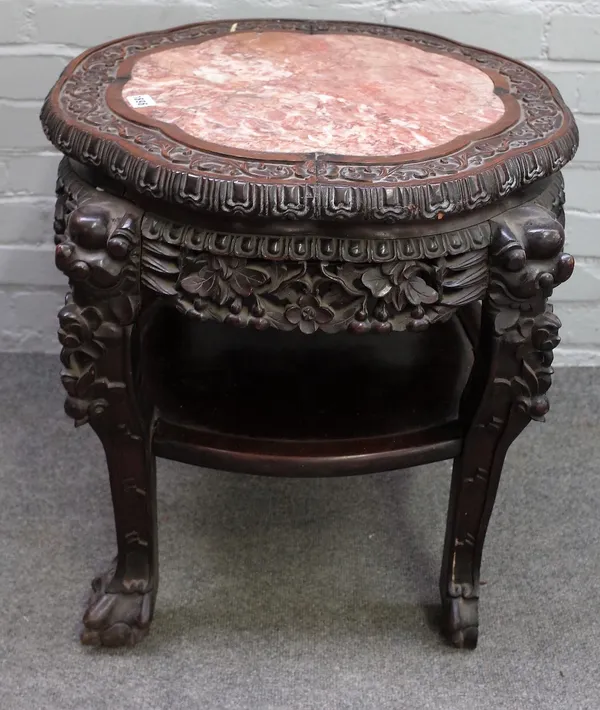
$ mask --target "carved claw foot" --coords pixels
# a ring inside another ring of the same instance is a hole
[[[477,647],[479,621],[478,616],[478,598],[472,598],[456,597],[447,599],[444,605],[443,616],[444,630],[450,643],[456,648],[467,649],[473,649]]]
[[[128,592],[112,592],[107,590],[114,578],[114,569],[104,575],[95,579],[92,583],[92,593],[83,620],[84,627],[80,637],[82,644],[87,645],[115,647],[124,646],[134,646],[148,634],[154,606],[154,596],[152,590],[145,592],[134,591]]]

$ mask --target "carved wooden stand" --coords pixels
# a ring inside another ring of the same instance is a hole
[[[574,260],[563,253],[561,178],[553,178],[533,202],[522,204],[462,232],[464,253],[416,260],[394,257],[382,263],[350,263],[337,253],[333,262],[251,259],[213,251],[236,250],[236,239],[222,234],[207,245],[208,233],[145,214],[126,200],[92,190],[64,161],[59,180],[56,226],[57,265],[69,278],[73,287],[59,316],[64,385],[68,393],[65,410],[79,425],[89,421],[104,445],[109,469],[117,531],[118,555],[115,568],[94,582],[92,598],[84,619],[83,642],[110,645],[135,644],[149,629],[158,582],[153,437],[159,415],[139,393],[139,331],[135,326],[159,299],[191,316],[238,325],[313,332],[420,330],[452,316],[459,308],[484,297],[475,363],[462,405],[463,445],[455,459],[441,587],[448,633],[455,646],[475,646],[477,638],[480,559],[506,449],[531,419],[542,419],[549,407],[546,394],[551,382],[552,349],[557,345],[560,322],[546,301],[555,286],[570,277]],[[395,458],[383,463],[363,463],[361,471],[404,464],[400,450]],[[490,247],[470,249],[474,239],[489,234]],[[281,456],[282,474],[295,473]],[[443,248],[452,238],[445,233],[437,238]],[[327,463],[317,458],[315,474]],[[429,460],[440,457],[431,450]]]
[[[126,38],[92,49],[74,60],[49,94],[41,114],[47,137],[65,156],[59,171],[56,219],[56,264],[68,277],[72,289],[59,315],[66,411],[78,425],[89,422],[106,449],[119,550],[114,566],[95,582],[84,620],[83,643],[117,646],[135,644],[149,631],[158,585],[155,483],[155,455],[225,470],[272,475],[345,475],[390,470],[446,459],[455,459],[440,585],[446,633],[456,647],[475,647],[478,633],[479,571],[483,545],[507,448],[529,422],[545,417],[560,323],[548,302],[554,287],[570,277],[574,260],[564,253],[563,181],[560,171],[577,149],[577,127],[555,88],[535,70],[501,56],[412,30],[376,25],[285,20],[204,23]],[[139,57],[233,33],[294,32],[368,36],[451,57],[481,71],[491,100],[503,107],[502,119],[436,147],[388,156],[259,153],[210,143],[130,107],[122,96]],[[233,334],[240,340],[230,349],[225,340]]]

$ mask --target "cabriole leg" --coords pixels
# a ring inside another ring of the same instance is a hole
[[[58,197],[56,265],[70,278],[71,292],[59,316],[63,384],[67,390],[66,411],[80,425],[89,422],[103,444],[109,472],[116,527],[117,557],[112,568],[93,582],[91,598],[83,620],[82,643],[115,646],[135,644],[147,633],[153,612],[158,580],[156,537],[155,469],[151,445],[152,417],[143,417],[137,404],[132,359],[132,344],[140,308],[139,287],[139,227],[141,213],[131,205],[105,194],[101,199],[88,194],[70,205],[71,213],[65,216],[65,199]]]
[[[490,286],[483,306],[481,338],[468,396],[463,403],[463,417],[469,422],[462,453],[454,462],[445,547],[440,584],[445,628],[452,645],[473,648],[477,645],[478,627],[479,572],[486,531],[492,510],[506,453],[511,444],[532,419],[542,421],[549,408],[546,394],[551,384],[553,350],[559,341],[558,332],[560,323],[547,300],[555,286],[570,278],[573,268],[573,258],[561,252],[564,242],[563,227],[552,214],[538,206],[522,206],[505,214],[493,222],[494,235],[490,251]]]

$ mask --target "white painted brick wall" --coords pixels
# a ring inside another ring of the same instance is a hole
[[[556,292],[557,310],[564,322],[563,341],[558,360],[575,364],[600,364],[600,0],[340,0],[165,0],[0,0],[0,349],[55,351],[56,312],[62,302],[65,289],[63,277],[53,268],[51,207],[58,157],[46,141],[37,119],[41,101],[68,60],[85,48],[121,35],[203,20],[246,17],[284,17],[363,20],[421,28],[521,58],[547,74],[576,113],[581,132],[581,147],[575,162],[566,170],[569,248],[579,261],[575,277]]]
[[[52,85],[64,67],[68,62],[68,58],[57,56],[33,55],[16,56],[8,53],[0,56],[0,96],[4,99],[20,100],[25,99],[38,100],[44,98],[48,92],[48,88]]]

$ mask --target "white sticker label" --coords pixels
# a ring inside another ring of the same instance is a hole
[[[135,95],[127,97],[127,100],[133,108],[141,108],[155,106],[156,102],[148,95]]]

